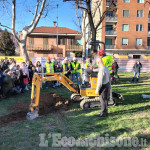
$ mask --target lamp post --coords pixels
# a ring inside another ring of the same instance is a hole
[[[58,3],[57,5],[57,58],[58,56]]]

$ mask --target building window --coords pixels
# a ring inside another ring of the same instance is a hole
[[[136,31],[143,31],[143,25],[141,24],[137,24],[136,27]]]
[[[126,38],[122,38],[122,45],[128,45],[128,39]]]
[[[113,25],[106,25],[106,29],[104,30],[108,31],[112,31],[113,29]]]
[[[34,38],[29,38],[29,45],[34,45]]]
[[[130,0],[123,0],[124,3],[130,3]]]
[[[144,0],[137,0],[137,3],[144,3]]]
[[[137,38],[136,41],[136,45],[138,46],[142,46],[142,39]]]
[[[129,31],[129,24],[123,24],[122,27],[122,31]]]
[[[144,14],[143,10],[137,10],[137,17],[144,17]]]
[[[70,39],[70,45],[73,45],[74,39]]]
[[[129,17],[129,10],[123,10],[123,17]]]
[[[63,45],[63,39],[62,38],[58,38],[58,45]]]
[[[46,46],[48,45],[48,38],[43,38],[43,45]]]
[[[105,41],[105,45],[112,45],[112,39],[106,39]]]

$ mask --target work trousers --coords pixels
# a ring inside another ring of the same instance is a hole
[[[73,73],[72,76],[72,82],[75,83],[75,76],[77,80],[77,85],[79,85],[79,73]]]
[[[84,72],[84,77],[83,77],[85,81],[85,82],[89,82],[88,75],[92,73],[93,71],[90,69],[85,69]]]
[[[101,115],[107,115],[108,113],[108,100],[107,96],[110,85],[109,81],[107,84],[102,85],[102,86],[99,92],[99,97],[101,105]]]

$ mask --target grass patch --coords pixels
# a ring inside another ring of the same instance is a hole
[[[104,149],[110,149],[114,150],[121,149],[144,149],[142,150],[150,149],[150,112],[150,99],[142,99],[141,94],[146,94],[150,93],[150,73],[141,73],[141,77],[138,84],[131,84],[132,73],[119,73],[121,80],[117,83],[113,84],[113,90],[120,93],[124,95],[125,101],[121,102],[118,102],[118,105],[114,107],[109,107],[109,117],[100,119],[94,116],[100,112],[100,110],[91,110],[85,111],[81,110],[78,103],[71,103],[71,107],[69,111],[60,113],[51,113],[46,116],[40,117],[35,120],[31,121],[24,121],[16,123],[0,128],[0,150],[13,150],[15,149],[20,150],[24,150],[53,149],[55,149],[51,147],[52,139],[47,137],[49,133],[60,133],[64,136],[70,137],[72,136],[77,139],[85,139],[89,137],[95,137],[100,134],[100,135],[105,137],[107,135],[115,137],[131,137],[146,138],[147,142],[147,147],[141,147],[131,148],[123,147],[101,148]],[[11,113],[6,109],[19,101],[25,101],[30,99],[30,91],[17,96],[12,99],[2,99],[0,102],[0,116],[2,116]],[[55,92],[67,98],[69,98],[71,94],[66,88],[60,88],[56,89],[45,89],[41,90],[41,93],[50,92]],[[45,137],[48,141],[48,148],[43,148],[39,147],[40,139],[39,133],[45,133],[46,137]],[[92,147],[85,147],[84,149],[91,149],[93,150],[98,148]],[[68,148],[54,148],[57,149],[70,149]],[[72,148],[75,149],[82,149],[80,148]]]

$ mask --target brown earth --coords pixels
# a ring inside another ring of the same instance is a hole
[[[65,111],[69,109],[69,100],[64,98],[60,96],[55,93],[45,93],[40,95],[39,108],[39,115],[45,115],[51,112],[60,112]],[[13,122],[16,122],[21,121],[26,119],[27,112],[29,111],[30,100],[25,101],[27,102],[19,102],[8,108],[9,111],[13,111],[12,113],[5,116],[0,117],[0,125],[5,125],[9,124]]]

